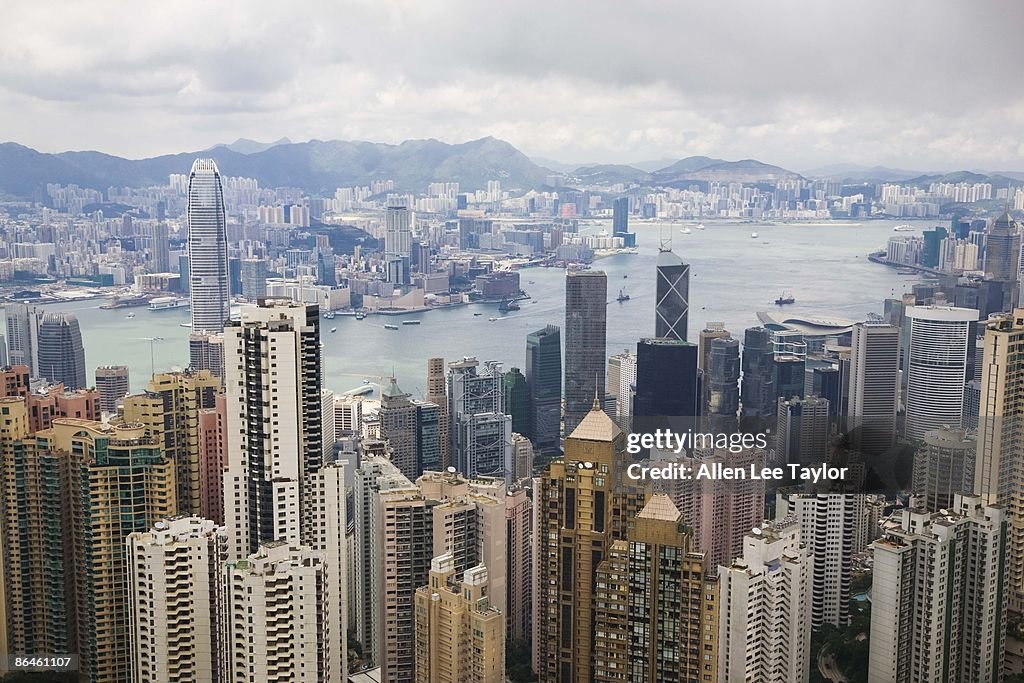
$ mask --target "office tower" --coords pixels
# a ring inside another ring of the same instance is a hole
[[[189,287],[191,302],[191,320],[193,333],[217,333],[223,331],[225,322],[229,319],[228,247],[226,233],[226,214],[220,173],[213,159],[198,159],[193,163],[189,178],[187,217],[188,221]]]
[[[528,438],[513,431],[512,436],[512,482],[518,482],[532,476],[532,471],[534,455],[533,445]]]
[[[415,595],[415,619],[416,681],[420,683],[457,683],[470,680],[481,683],[505,683],[504,651],[504,618],[501,612],[490,604],[491,590],[488,580],[488,569],[481,565],[466,570],[461,581],[456,579],[455,560],[449,552],[432,559],[429,574],[429,584],[418,588]]]
[[[634,426],[638,431],[652,431],[658,428],[673,428],[680,432],[691,426],[696,426],[700,411],[700,381],[698,377],[697,363],[698,347],[694,344],[676,339],[661,338],[657,339],[641,339],[637,344],[636,391],[632,411]]]
[[[267,285],[268,269],[265,259],[242,259],[240,266],[241,288],[241,295],[251,302],[267,297]]]
[[[422,472],[418,459],[417,409],[410,399],[411,395],[402,391],[397,384],[395,378],[391,378],[388,386],[381,390],[381,406],[378,414],[380,421],[380,437],[388,442],[392,455],[392,460],[405,476],[413,480]]]
[[[688,332],[689,290],[689,266],[669,248],[661,247],[657,261],[656,289],[655,330],[655,337],[686,341]]]
[[[449,405],[447,395],[447,383],[445,363],[443,358],[430,358],[427,362],[426,400],[438,406],[439,410],[439,417],[438,421],[441,470],[451,466],[451,446]]]
[[[616,418],[628,418],[632,415],[632,411],[636,379],[636,354],[626,349],[621,353],[610,356],[608,360],[607,382],[608,394],[615,396]]]
[[[1007,211],[989,224],[986,233],[984,255],[984,263],[985,277],[990,280],[1005,282],[1015,282],[1018,278],[1020,254],[1020,232],[1017,224]]]
[[[954,493],[970,493],[974,491],[975,458],[978,445],[977,436],[962,429],[948,427],[926,432],[922,443],[914,454],[912,489],[925,511],[934,512],[952,507]]]
[[[564,387],[565,401],[564,434],[569,435],[587,414],[595,396],[601,397],[605,396],[606,329],[607,307],[607,275],[600,271],[571,271],[566,274],[565,371]]]
[[[773,341],[774,349],[771,361],[772,373],[772,384],[774,388],[776,404],[778,399],[787,399],[795,397],[802,398],[805,390],[806,354],[794,353],[788,344],[781,345]]]
[[[629,228],[629,197],[620,197],[613,200],[613,216],[612,227],[615,234],[628,232]]]
[[[830,423],[829,414],[829,403],[826,399],[815,397],[795,398],[779,401],[776,423],[776,458],[779,463],[798,464],[806,466],[818,465],[826,462],[829,454]]]
[[[743,540],[743,553],[728,565],[719,568],[720,593],[719,602],[718,680],[724,683],[789,683],[809,680],[810,656],[813,559],[809,547],[801,541],[801,530],[795,519],[789,518],[751,531]]]
[[[160,220],[151,227],[150,255],[151,272],[158,273],[165,273],[170,272],[170,251],[168,227],[164,220]]]
[[[229,297],[232,298],[239,296],[241,293],[241,259],[236,256],[229,256],[228,265]]]
[[[363,398],[358,396],[343,396],[335,397],[335,419],[336,437],[349,436],[359,436],[362,431],[363,418],[362,414]]]
[[[98,367],[95,372],[95,387],[99,394],[101,411],[112,414],[116,413],[119,402],[128,394],[130,387],[128,366],[123,365],[109,365]]]
[[[133,532],[127,539],[127,572],[129,607],[129,639],[132,646],[132,682],[171,683],[184,680],[205,681],[219,680],[217,655],[220,644],[216,616],[218,574],[225,558],[226,533],[212,521],[196,517],[181,517],[159,522],[149,532]]]
[[[190,368],[194,370],[207,370],[223,381],[225,374],[225,358],[224,337],[223,333],[215,333],[211,334],[194,332],[189,335]]]
[[[602,683],[625,680],[649,683],[664,681],[717,681],[718,601],[718,584],[707,571],[704,554],[694,551],[689,531],[668,496],[663,493],[655,493],[637,516],[626,540],[616,540],[598,569],[596,583],[596,619],[594,680]]]
[[[9,361],[10,365],[25,365],[29,367],[31,376],[36,377],[40,376],[38,370],[38,333],[43,314],[41,310],[29,304],[5,303],[7,339]]]
[[[1019,466],[1023,451],[1021,445],[1024,434],[1024,387],[1020,380],[1024,365],[1024,309],[1017,308],[1009,315],[991,320],[986,323],[977,437],[977,450],[974,467],[973,490],[987,504],[1001,504],[1010,511],[1010,539],[1007,552],[1009,597],[1013,609],[1018,610],[1024,605],[1024,532],[1017,512],[1024,503],[1024,479]]]
[[[531,410],[530,428],[527,434],[538,452],[550,452],[559,448],[560,437],[562,380],[562,356],[560,338],[560,329],[556,326],[549,325],[528,335],[526,343],[526,376]]]
[[[525,435],[529,432],[529,393],[526,378],[519,368],[513,367],[503,375],[503,390],[505,406],[505,411],[511,418],[513,432]]]
[[[945,426],[959,427],[961,423],[965,385],[968,380],[968,360],[974,341],[974,328],[979,315],[977,310],[934,306],[914,306],[906,308],[907,328],[907,347],[905,407],[905,437],[910,440],[922,440],[925,432]]]
[[[777,413],[777,400],[773,377],[773,350],[769,331],[761,326],[745,329],[742,357],[742,380],[741,387],[742,417],[771,418]]]
[[[320,553],[282,541],[262,543],[257,552],[242,560],[227,562],[222,571],[218,607],[220,616],[222,649],[220,664],[223,679],[243,683],[299,681],[314,683],[331,683],[345,681],[347,677],[335,666],[345,635],[333,632],[330,612],[337,609],[338,598],[328,577],[328,563]]]
[[[849,607],[854,554],[858,553],[857,544],[858,530],[863,522],[865,507],[864,495],[855,494],[820,494],[780,493],[777,498],[776,519],[781,520],[791,516],[796,517],[802,531],[802,541],[808,548],[812,557],[812,628],[817,631],[825,624],[843,626],[850,622]]]
[[[448,393],[454,467],[467,476],[503,476],[510,484],[512,471],[511,450],[512,418],[504,412],[503,375],[500,364],[492,361],[484,362],[482,369],[475,357],[449,363]]]
[[[190,259],[188,254],[180,254],[178,257],[178,268],[179,278],[183,294],[190,295]]]
[[[709,568],[715,568],[742,554],[744,535],[763,522],[765,505],[765,481],[752,479],[728,480],[710,477],[669,479],[660,483],[660,488],[672,498],[673,503],[681,513],[685,523],[691,527],[696,549],[706,554]],[[702,466],[709,468],[738,468],[749,472],[753,466],[757,472],[766,465],[769,451],[754,449],[745,449],[735,453],[725,449],[699,449],[694,457],[669,456],[657,459],[679,462],[699,473]],[[652,460],[659,452],[653,451]]]
[[[725,329],[723,322],[706,322],[705,327],[700,332],[698,337],[699,357],[698,355],[699,368],[706,373],[710,370],[711,343],[716,339],[722,339],[731,338],[731,333]]]
[[[855,448],[866,453],[883,453],[893,445],[896,433],[896,418],[900,389],[900,330],[896,326],[877,323],[857,323],[853,329],[850,367],[848,424],[846,429],[850,432]]]
[[[533,570],[533,505],[526,489],[518,486],[507,490],[505,508],[507,552],[506,557],[506,641],[517,644],[529,644],[532,626],[533,592],[532,580]]]
[[[124,397],[123,418],[125,423],[143,425],[148,436],[155,438],[162,446],[165,457],[175,464],[177,514],[184,516],[199,515],[202,511],[204,492],[201,483],[201,439],[199,410],[214,408],[221,382],[207,370],[155,373],[147,385],[146,392]]]
[[[7,367],[9,364],[8,350],[7,348],[6,337],[0,333],[0,367]]]
[[[387,265],[388,282],[403,285],[408,284],[410,280],[410,265],[412,249],[412,238],[409,209],[405,206],[388,206],[385,215],[385,261]]]
[[[872,544],[874,554],[868,682],[875,683],[906,681],[931,681],[947,683],[977,683],[1000,680],[1006,639],[1006,603],[1003,589],[1007,576],[1003,559],[1009,522],[1006,509],[1001,506],[984,506],[980,498],[956,494],[953,509],[939,513],[904,511],[899,528],[887,528],[882,538]]]
[[[412,403],[416,410],[417,468],[420,473],[427,471],[441,471],[445,469],[442,459],[442,445],[440,424],[441,420],[441,407],[435,404],[423,401],[413,400]]]
[[[52,312],[44,315],[39,326],[38,337],[38,375],[53,383],[62,383],[68,390],[84,389],[89,386],[86,378],[85,353],[79,324],[76,316],[72,313]]]
[[[805,385],[805,396],[814,396],[826,399],[829,403],[829,414],[833,419],[846,414],[840,410],[843,396],[842,387],[842,373],[836,365],[829,364],[827,365],[818,365],[806,368]]]
[[[731,432],[736,430],[740,401],[740,393],[739,388],[741,364],[739,342],[729,337],[710,339],[708,361],[704,368],[703,383],[706,400],[706,412],[709,416],[712,432]]]
[[[224,505],[223,474],[227,464],[226,451],[227,433],[226,396],[222,392],[215,397],[215,408],[198,409],[198,419],[200,506],[200,517],[214,521],[219,525],[224,525]]]
[[[316,474],[324,463],[321,411],[321,359],[319,341],[319,311],[316,305],[295,304],[289,301],[270,299],[242,306],[241,319],[225,328],[227,407],[228,460],[224,480],[226,522],[231,536],[230,557],[236,561],[258,551],[261,542],[286,540],[295,544],[312,545],[299,528],[312,506],[300,493],[309,476]]]
[[[175,513],[174,464],[162,455],[160,445],[139,425],[110,425],[78,419],[57,419],[50,429],[39,432],[24,441],[25,459],[55,457],[69,460],[69,489],[62,494],[70,503],[69,523],[73,547],[73,557],[53,558],[53,548],[46,550],[52,561],[61,561],[76,572],[74,612],[80,657],[80,680],[96,682],[128,682],[131,668],[131,648],[128,631],[129,613],[125,544],[129,533],[146,531]],[[45,524],[60,514],[54,509],[37,522]]]
[[[595,599],[593,577],[615,541],[625,538],[629,523],[646,502],[646,490],[623,479],[625,435],[592,398],[592,408],[565,441],[565,458],[551,463],[536,484],[538,495],[533,504],[544,513],[538,514],[534,550],[536,580],[534,598],[537,608],[533,624],[533,644],[537,674],[541,683],[587,683],[593,679],[595,622]]]

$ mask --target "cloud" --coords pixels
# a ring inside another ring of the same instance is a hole
[[[159,2],[11,0],[0,29],[0,119],[4,137],[45,150],[93,148],[134,157],[203,147],[241,137],[260,139],[356,138],[392,142],[428,136],[455,142],[485,135],[501,136],[528,153],[574,161],[622,162],[694,154],[760,159],[799,169],[839,161],[935,169],[966,167],[1024,168],[1019,141],[1024,128],[1024,95],[1016,86],[1024,49],[1015,32],[1024,22],[1024,3],[1000,0],[980,5],[956,2],[867,0],[846,7],[814,0],[720,0],[557,3],[529,0],[501,5],[464,0],[377,0],[297,1],[244,0]]]

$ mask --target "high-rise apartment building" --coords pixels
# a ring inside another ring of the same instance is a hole
[[[196,517],[180,517],[156,523],[149,532],[133,532],[127,539],[127,572],[129,607],[129,636],[132,648],[132,683],[172,683],[185,680],[200,681],[219,681],[218,650],[223,644],[219,639],[216,616],[218,576],[225,558],[226,533],[212,521]]]
[[[789,518],[751,531],[743,540],[743,554],[719,570],[720,591],[719,604],[718,680],[724,683],[789,683],[809,680],[810,656],[813,559],[808,548],[801,540],[801,529],[795,519]]]
[[[551,463],[537,484],[536,508],[542,512],[536,520],[534,554],[536,581],[533,647],[539,680],[544,683],[588,683],[594,677],[596,616],[595,573],[609,554],[613,541],[625,539],[631,521],[646,502],[646,490],[624,478],[625,435],[601,409],[598,401],[592,398],[592,408],[565,441],[565,458]]]
[[[222,331],[230,313],[228,262],[228,249],[226,233],[226,213],[220,172],[213,159],[195,159],[189,177],[187,215],[188,225],[189,277],[192,331],[196,333],[217,333]]]
[[[528,335],[526,345],[526,377],[529,397],[530,423],[527,434],[538,452],[550,452],[558,449],[560,441],[562,386],[562,357],[560,329],[552,324],[547,326]]]
[[[849,608],[854,554],[860,551],[857,547],[858,531],[864,520],[865,501],[863,494],[811,494],[790,493],[777,495],[776,518],[781,520],[789,516],[795,517],[800,524],[803,542],[808,548],[813,559],[812,580],[813,587],[811,620],[813,629],[818,631],[825,623],[840,627],[849,623]]]
[[[48,312],[42,318],[38,331],[38,375],[55,384],[60,383],[70,390],[84,389],[88,387],[85,363],[85,352],[78,320],[74,313]]]
[[[122,365],[108,365],[98,367],[95,372],[95,387],[99,394],[101,410],[105,413],[113,414],[117,412],[118,403],[128,394],[130,387],[128,366]]]
[[[922,440],[925,432],[945,426],[961,427],[965,384],[972,378],[968,372],[968,363],[975,341],[975,330],[979,314],[977,310],[942,306],[913,306],[906,309],[906,339],[907,347],[905,376],[905,437],[911,440]]]
[[[932,512],[952,508],[955,493],[970,493],[974,491],[975,458],[978,446],[976,434],[963,429],[942,428],[926,432],[922,443],[914,454],[912,489],[926,510]]]
[[[866,453],[883,453],[893,445],[896,434],[896,419],[900,389],[900,330],[897,326],[868,322],[855,324],[853,329],[850,367],[847,427],[856,448]]]
[[[654,683],[665,681],[716,681],[718,662],[718,583],[708,571],[705,554],[693,551],[692,540],[679,512],[665,493],[655,493],[636,517],[627,540],[616,540],[609,549],[608,557],[598,566],[596,584],[594,680],[598,682],[627,681]]]
[[[158,220],[150,229],[150,271],[156,273],[165,273],[170,272],[170,250],[168,226],[166,222],[162,220]]]
[[[380,422],[380,437],[388,442],[394,463],[407,478],[415,479],[422,471],[418,458],[417,408],[410,399],[412,395],[402,391],[394,378],[381,390],[381,406],[378,414]]]
[[[688,338],[689,288],[689,264],[683,262],[681,258],[669,249],[664,247],[659,250],[656,269],[655,337],[666,338],[685,342]]]
[[[564,384],[565,405],[564,432],[566,436],[570,435],[589,411],[595,396],[605,397],[606,334],[607,310],[607,275],[600,271],[571,271],[566,274],[565,329],[565,346],[566,350]]]
[[[225,360],[224,337],[223,333],[208,333],[202,332],[198,333],[192,332],[189,337],[190,368],[194,370],[209,370],[213,375],[222,379],[225,377]]]
[[[778,462],[808,466],[820,465],[828,460],[829,452],[830,426],[829,403],[827,399],[812,396],[807,398],[779,399],[776,423],[776,457]]]
[[[511,642],[521,644],[528,644],[531,638],[533,593],[532,579],[533,571],[533,508],[532,501],[526,489],[518,486],[507,490],[505,504],[507,553],[506,558],[506,639]]]
[[[328,563],[320,553],[285,541],[272,541],[261,544],[258,551],[244,560],[229,561],[223,568],[218,603],[222,643],[220,667],[223,680],[240,683],[282,683],[299,680],[312,683],[342,683],[347,677],[337,667],[346,634],[334,632],[330,612],[338,609],[338,597],[329,576]]]
[[[388,206],[385,213],[385,259],[387,267],[388,282],[403,285],[408,284],[410,280],[410,266],[412,250],[412,237],[409,208],[403,206]]]
[[[450,423],[449,406],[447,396],[447,378],[444,358],[429,358],[427,364],[426,401],[437,405],[439,409],[438,420],[438,432],[440,448],[440,460],[442,469],[452,466],[451,451]]]
[[[882,538],[873,543],[872,602],[868,682],[928,681],[938,683],[977,683],[1000,680],[1006,639],[1006,605],[1003,587],[1007,579],[1004,558],[1009,521],[1006,509],[1001,506],[985,506],[979,497],[955,495],[952,509],[936,513],[904,511],[899,526],[886,529]]]
[[[216,397],[220,389],[220,380],[205,369],[157,373],[150,379],[145,393],[124,397],[123,416],[124,422],[145,425],[147,434],[160,442],[166,458],[175,463],[176,475],[178,514],[182,516],[197,515],[201,513],[204,492],[201,482],[201,462],[200,453],[202,437],[199,423],[201,410],[215,408]]]
[[[512,482],[515,483],[532,476],[533,471],[534,449],[530,440],[526,437],[513,431],[512,436]]]
[[[456,578],[456,561],[449,552],[432,559],[427,585],[417,588],[415,596],[415,619],[416,681],[420,683],[459,683],[466,680],[481,683],[505,683],[504,653],[504,614],[492,605],[493,589],[489,584],[487,567],[480,565],[467,569],[460,580]]]
[[[637,359],[635,353],[626,349],[621,353],[610,356],[608,362],[607,386],[609,394],[615,395],[616,418],[628,419],[632,414],[636,383]]]

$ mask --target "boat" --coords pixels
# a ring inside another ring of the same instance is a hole
[[[337,329],[336,327],[332,327],[330,330],[331,333],[334,333],[338,330]]]
[[[135,317],[135,315],[134,313],[130,313],[126,315],[126,319],[131,319]]]
[[[918,273],[917,269],[906,267],[901,267],[896,270],[897,274],[902,275],[917,275]]]
[[[363,384],[366,385],[370,384],[370,379],[366,378],[365,377],[362,381]]]
[[[489,318],[489,321],[492,322],[497,321],[498,319],[497,317],[493,317],[493,316]]]
[[[323,318],[330,320],[330,319],[334,319],[336,316],[335,312],[331,311],[328,311],[323,314]]]
[[[480,312],[477,312],[473,313],[474,317],[478,317],[484,315]]]
[[[392,324],[384,324],[384,329],[393,330],[397,330],[400,328],[396,325]]]
[[[193,323],[189,322],[183,322],[178,324],[181,327],[187,328],[191,328]]]
[[[628,279],[628,275],[626,274],[624,274],[623,277],[623,279]]]
[[[758,234],[756,231],[751,233],[751,238],[756,239],[758,238]]]
[[[403,320],[401,325],[420,325],[422,321],[418,320]]]
[[[699,230],[703,230],[705,229],[705,225],[703,223],[699,223],[697,226],[698,231]]]
[[[527,284],[535,284],[535,282],[531,280],[527,282],[529,283]]]
[[[159,297],[152,299],[149,303],[149,311],[157,311],[190,306],[190,299],[170,296],[169,296],[167,297]]]
[[[892,231],[899,232],[907,232],[916,231],[915,228],[907,224],[902,224],[894,227]]]
[[[784,292],[782,295],[775,300],[775,304],[781,306],[795,303],[795,298],[790,294]]]
[[[621,288],[619,294],[616,300],[621,303],[630,300],[630,295],[624,292]]]
[[[691,234],[692,230],[688,227],[682,227],[684,228],[680,229],[680,233],[685,234]]]
[[[357,311],[355,314],[355,319],[357,320],[361,320],[365,319],[366,315],[365,312],[361,311]]]
[[[501,312],[507,312],[511,311],[520,310],[520,306],[514,301],[506,299],[502,301],[499,305],[498,310]]]

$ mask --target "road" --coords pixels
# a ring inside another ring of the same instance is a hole
[[[833,657],[828,651],[828,645],[824,645],[819,652],[817,663],[818,669],[822,676],[833,683],[848,683],[848,680],[840,671]]]

